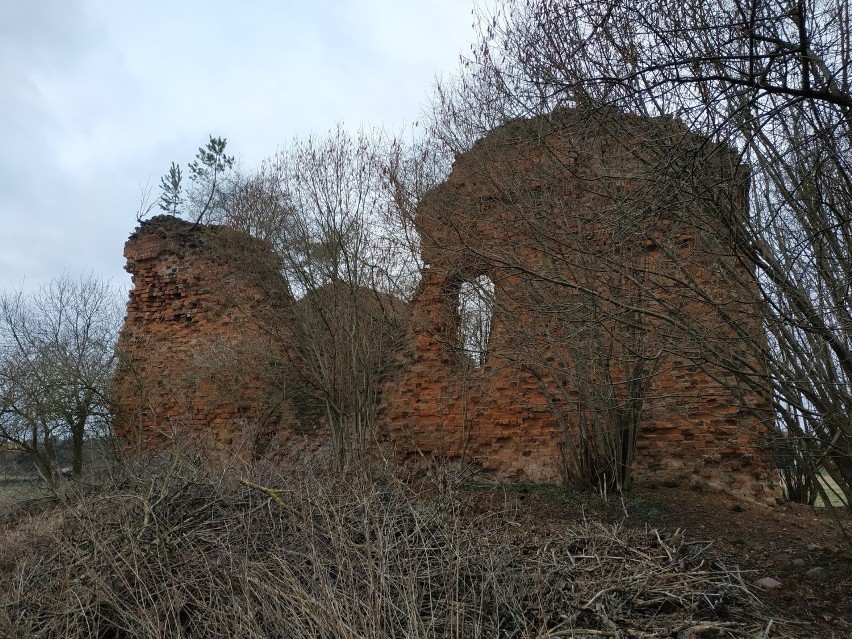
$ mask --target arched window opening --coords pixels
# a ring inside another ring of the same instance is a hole
[[[458,344],[460,348],[471,361],[475,367],[483,367],[488,357],[488,347],[493,317],[494,301],[494,283],[488,276],[482,275],[470,281],[463,282],[459,290],[459,300],[458,304],[459,324]]]

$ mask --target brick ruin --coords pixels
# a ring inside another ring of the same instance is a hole
[[[404,465],[441,457],[472,465],[503,481],[560,482],[578,459],[579,439],[640,408],[641,426],[634,466],[637,476],[707,484],[750,499],[770,500],[779,495],[768,437],[773,417],[767,397],[756,386],[744,387],[727,369],[730,354],[745,352],[741,339],[760,334],[760,318],[731,277],[748,275],[724,245],[732,220],[746,212],[745,183],[730,178],[738,166],[729,151],[710,148],[697,164],[695,149],[707,144],[670,119],[649,120],[602,112],[587,117],[565,110],[546,118],[513,121],[490,134],[457,159],[448,180],[425,196],[415,218],[425,266],[394,373],[383,384],[378,434]],[[176,432],[200,433],[207,441],[255,454],[283,448],[317,449],[324,435],[306,433],[287,390],[300,367],[287,317],[294,302],[281,278],[280,265],[267,245],[226,228],[198,226],[160,216],[142,225],[124,247],[134,285],[119,345],[127,363],[117,377],[117,434],[147,447]],[[484,277],[493,283],[491,327],[481,361],[473,363],[459,333],[459,292],[464,283]],[[723,328],[718,311],[740,320],[741,332]],[[709,294],[702,300],[689,292],[696,287]]]
[[[132,274],[133,286],[117,348],[121,360],[114,382],[114,431],[127,447],[145,449],[182,437],[199,436],[210,449],[232,452],[247,459],[287,445],[313,449],[322,443],[302,432],[288,393],[298,355],[293,348],[293,335],[287,324],[294,302],[281,272],[281,261],[266,243],[222,226],[197,225],[169,216],[157,216],[142,223],[125,244],[126,269]]]

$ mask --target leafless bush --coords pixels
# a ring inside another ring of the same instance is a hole
[[[8,637],[567,637],[586,634],[598,636],[672,636],[671,629],[706,627],[740,638],[765,627],[758,604],[739,576],[706,556],[707,542],[684,542],[680,534],[667,537],[658,531],[632,532],[587,521],[537,540],[521,527],[509,525],[510,513],[465,517],[452,494],[426,500],[393,479],[378,484],[355,476],[306,476],[276,480],[257,469],[243,477],[177,456],[122,473],[100,490],[82,488],[62,498],[61,506],[43,513],[44,531],[25,540],[7,528],[0,558],[4,606],[0,610],[0,627]]]
[[[260,167],[256,173],[233,180],[216,221],[267,241],[279,257],[285,284],[297,301],[289,315],[270,318],[268,330],[295,333],[294,346],[300,372],[291,387],[300,422],[330,432],[336,466],[342,471],[362,463],[371,451],[382,380],[390,373],[408,312],[403,299],[413,294],[419,269],[408,219],[398,209],[412,204],[409,189],[420,189],[422,162],[409,161],[401,146],[381,132],[349,134],[341,126],[326,136],[293,141]]]
[[[780,433],[775,443],[776,457],[783,484],[785,495],[791,501],[813,505],[819,495],[815,471],[808,465],[813,462],[800,442],[795,438]]]

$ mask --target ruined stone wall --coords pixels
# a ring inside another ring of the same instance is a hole
[[[397,341],[394,328],[381,350],[381,377],[392,371],[380,391],[379,436],[390,442],[402,463],[416,463],[440,456],[475,465],[500,480],[561,481],[570,470],[584,437],[619,412],[642,409],[635,467],[639,476],[704,483],[750,498],[771,499],[778,495],[767,436],[773,416],[760,380],[764,368],[749,345],[762,334],[749,272],[732,257],[731,234],[746,211],[746,180],[733,154],[693,135],[672,120],[646,120],[604,111],[588,114],[560,110],[549,117],[514,121],[495,131],[459,157],[448,180],[423,199],[416,217],[425,269],[415,303],[390,315],[408,320],[404,346],[390,369],[386,360]],[[146,448],[183,434],[197,436],[212,447],[249,456],[284,450],[317,450],[329,437],[315,432],[322,418],[310,393],[297,391],[315,373],[297,347],[310,345],[311,304],[293,301],[270,246],[224,227],[195,225],[162,215],[142,224],[126,243],[125,254],[134,285],[118,347],[122,362],[116,377],[115,432],[131,446]],[[460,342],[458,302],[461,286],[485,274],[494,283],[493,319],[483,365],[474,364]],[[752,368],[751,384],[730,371]],[[338,296],[332,287],[314,301]]]
[[[143,222],[125,245],[126,267],[133,279],[126,319],[117,344],[121,362],[115,379],[115,432],[129,447],[144,449],[178,438],[196,438],[212,449],[247,457],[272,453],[279,447],[315,448],[319,444],[299,431],[299,425],[288,394],[298,360],[286,319],[294,303],[280,271],[280,261],[267,244],[225,227],[196,225],[165,215]]]
[[[386,389],[385,433],[404,463],[440,456],[472,463],[500,479],[559,482],[569,467],[583,433],[602,424],[602,412],[586,409],[607,405],[598,394],[610,391],[613,410],[629,410],[629,397],[644,397],[635,468],[640,476],[699,482],[751,498],[771,499],[778,494],[767,437],[773,414],[759,381],[763,366],[749,352],[748,342],[760,336],[760,321],[748,272],[731,257],[730,233],[746,210],[746,180],[730,150],[715,148],[673,121],[639,119],[604,110],[589,115],[565,110],[548,117],[511,122],[487,136],[456,161],[450,178],[425,198],[416,214],[425,272],[412,314],[401,374]],[[458,296],[460,284],[486,274],[495,286],[492,326],[484,366],[473,366],[459,342]],[[754,367],[754,381],[745,384],[730,372],[730,367]],[[644,392],[630,394],[630,381],[649,381]]]

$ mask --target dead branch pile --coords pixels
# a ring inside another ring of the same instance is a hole
[[[44,534],[27,536],[0,550],[0,633],[13,638],[266,637],[395,637],[760,637],[768,624],[740,575],[707,556],[707,546],[653,530],[633,532],[586,522],[537,539],[507,521],[506,513],[466,519],[453,498],[422,499],[399,483],[313,475],[284,483],[259,475],[239,477],[180,459],[130,472],[96,491],[82,489],[62,499],[55,511],[38,515],[62,518]]]

